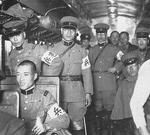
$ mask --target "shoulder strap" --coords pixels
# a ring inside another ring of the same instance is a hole
[[[60,57],[64,57],[63,56],[75,45],[75,41],[73,44],[69,46],[66,50],[59,55]]]
[[[96,62],[101,55],[103,51],[107,45],[105,45],[99,52],[95,59],[93,63],[93,66],[95,66]]]
[[[148,48],[145,55],[145,61],[149,59],[150,59],[150,48]]]

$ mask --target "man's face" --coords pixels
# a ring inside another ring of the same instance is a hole
[[[106,42],[107,38],[107,33],[97,33],[96,36],[99,43],[103,43]]]
[[[16,35],[9,37],[9,39],[14,47],[19,47],[24,43],[25,39],[25,33],[23,32],[21,33],[20,33],[17,35]]]
[[[126,66],[127,71],[130,76],[136,76],[138,72],[139,66],[137,63],[136,63]]]
[[[119,41],[119,33],[115,32],[111,34],[110,39],[112,44],[114,45],[118,45]]]
[[[16,73],[17,71],[16,75],[18,84],[19,84],[20,89],[25,90],[29,88],[34,84],[37,77],[37,73],[32,73],[32,70],[30,65],[22,65],[24,66],[20,66],[18,67]]]
[[[62,28],[61,30],[62,36],[65,41],[71,41],[75,38],[76,32],[76,30],[74,29],[70,29]]]
[[[138,38],[137,41],[139,49],[145,49],[146,48],[148,43],[148,39],[146,38]]]
[[[129,36],[128,38],[127,34],[124,33],[120,35],[120,40],[121,46],[123,46],[127,45],[129,41]]]
[[[88,49],[90,45],[89,42],[89,40],[85,39],[83,40],[82,41],[82,47],[86,49]]]

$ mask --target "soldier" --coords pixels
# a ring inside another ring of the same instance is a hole
[[[136,50],[138,47],[136,45],[132,45],[129,41],[129,33],[125,31],[123,31],[119,34],[120,42],[119,46],[120,48],[123,52],[124,53],[128,53],[128,52]]]
[[[47,55],[47,59],[51,60],[50,61],[49,63],[53,62],[53,58],[58,57],[63,61],[63,68],[61,72],[60,79],[60,87],[61,91],[60,92],[61,98],[61,102],[62,106],[68,113],[71,119],[71,129],[73,134],[83,134],[84,125],[83,124],[83,119],[86,112],[86,108],[90,105],[91,101],[91,94],[93,93],[92,78],[90,64],[88,57],[87,51],[75,42],[75,38],[77,33],[77,29],[79,22],[77,18],[72,16],[66,16],[61,19],[61,27],[62,41],[59,42],[52,47],[48,48],[49,52],[54,55]]]
[[[22,61],[26,59],[32,60],[36,64],[38,72],[39,74],[41,71],[41,58],[45,50],[42,46],[38,45],[35,45],[31,43],[28,43],[28,40],[26,39],[26,35],[25,31],[27,27],[27,19],[29,18],[25,17],[21,18],[21,14],[22,15],[29,12],[24,12],[18,4],[13,6],[8,9],[7,13],[16,17],[18,17],[18,20],[14,20],[7,22],[3,25],[3,32],[5,36],[9,39],[12,44],[12,47],[13,45],[14,49],[12,49],[9,56],[8,57],[8,61],[6,64],[9,68],[12,76],[13,75],[15,74],[15,69],[16,65],[20,63]]]
[[[87,52],[91,46],[90,47],[90,43],[91,37],[89,33],[83,33],[83,35],[82,33],[80,37],[81,39],[81,44],[83,48],[87,49]]]
[[[113,45],[118,47],[119,43],[119,32],[117,31],[113,31],[110,35],[110,43]]]
[[[69,118],[65,111],[62,110],[58,105],[56,101],[52,95],[47,91],[36,86],[35,82],[38,76],[37,73],[35,64],[32,61],[27,60],[23,61],[18,65],[17,66],[16,73],[17,81],[19,86],[21,98],[20,111],[20,116],[24,121],[26,126],[27,132],[28,135],[35,134],[39,135],[42,133],[52,133],[55,131],[63,129],[68,128],[69,124]]]
[[[129,41],[129,33],[125,31],[122,31],[119,35],[120,40],[119,47],[121,51],[125,54],[130,52],[133,51],[137,50],[139,48],[135,45],[132,45]],[[127,73],[123,63],[122,62],[118,62],[117,64],[118,68],[118,72],[119,70],[118,74],[118,78],[117,82],[118,80],[118,86],[120,82],[121,81],[125,78],[128,73]]]
[[[146,60],[141,66],[138,73],[138,77],[136,82],[132,97],[131,96],[130,105],[132,114],[135,124],[141,135],[149,135],[150,133],[150,91],[149,87],[150,77],[150,60]]]
[[[143,31],[138,31],[136,34],[137,39],[138,49],[136,51],[140,58],[140,62],[141,64],[146,60],[150,58],[150,48],[148,48],[149,39],[148,34],[147,32]]]
[[[116,95],[116,81],[115,74],[114,74],[117,70],[117,68],[113,65],[115,58],[120,61],[123,54],[117,47],[107,43],[107,31],[109,28],[110,27],[106,24],[103,24],[99,23],[101,24],[97,24],[93,27],[96,29],[98,44],[91,48],[89,52],[89,56],[92,67],[93,76],[94,88],[94,103],[97,113],[96,117],[98,117],[97,120],[97,125],[98,133],[102,126],[104,126],[106,129],[106,125],[102,125],[99,128],[99,124],[108,122],[109,120],[105,118],[109,118],[110,116],[111,111],[113,107],[115,95]]]
[[[132,52],[125,54],[122,58],[123,63],[127,72],[128,76],[121,81],[118,88],[115,100],[114,107],[112,111],[111,118],[113,120],[114,126],[114,130],[112,131],[116,132],[116,130],[119,130],[121,135],[125,134],[126,135],[133,135],[134,133],[135,126],[134,126],[131,112],[129,104],[134,88],[134,87],[137,77],[139,66],[139,58],[137,54]]]

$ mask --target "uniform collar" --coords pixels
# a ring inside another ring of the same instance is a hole
[[[69,46],[74,44],[74,40],[68,42],[64,40],[63,41],[63,42],[65,46]]]
[[[105,45],[105,43],[98,43],[99,47],[104,47]]]
[[[140,52],[146,52],[147,50],[147,48],[143,48],[145,49],[139,49]]]
[[[17,47],[16,48],[17,51],[19,51],[23,49],[23,43],[21,46]]]
[[[34,85],[29,88],[25,90],[22,90],[21,88],[21,93],[25,95],[33,94],[34,88],[35,90],[35,85]]]
[[[23,49],[24,48],[24,44],[28,42],[29,41],[25,40],[24,41],[21,46],[14,48],[18,51],[19,51]]]

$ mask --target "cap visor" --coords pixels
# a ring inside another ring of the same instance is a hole
[[[76,27],[72,26],[62,26],[62,28],[67,29],[74,29],[75,31]]]

